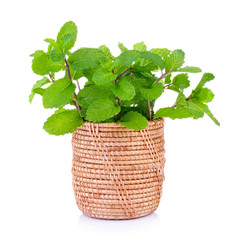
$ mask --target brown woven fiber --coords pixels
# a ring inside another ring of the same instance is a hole
[[[159,204],[162,191],[162,186],[164,179],[164,167],[165,163],[164,152],[164,120],[160,119],[156,121],[150,121],[146,129],[139,131],[130,130],[117,123],[92,123],[86,122],[74,132],[72,137],[73,153],[72,173],[73,177],[73,185],[76,201],[79,208],[83,213],[91,217],[106,219],[127,219],[136,218],[147,215],[156,210]]]

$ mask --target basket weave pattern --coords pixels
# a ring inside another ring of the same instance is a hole
[[[86,122],[74,132],[72,137],[73,153],[72,173],[73,177],[73,185],[76,201],[79,208],[86,215],[97,218],[110,219],[128,219],[140,217],[151,213],[156,210],[159,204],[162,191],[162,186],[164,179],[164,167],[165,163],[164,152],[164,119],[154,121],[150,121],[146,129],[139,131],[134,131],[115,123],[92,123]]]

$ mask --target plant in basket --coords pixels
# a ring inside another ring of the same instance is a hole
[[[32,69],[35,74],[43,76],[33,86],[29,99],[31,103],[35,94],[41,95],[44,108],[56,109],[54,113],[48,118],[43,127],[48,134],[59,135],[72,133],[73,157],[72,173],[73,177],[73,186],[78,207],[87,215],[98,218],[113,219],[125,219],[134,218],[146,215],[154,211],[158,207],[162,191],[162,184],[164,180],[164,117],[174,119],[191,118],[196,119],[201,118],[206,114],[213,120],[215,124],[220,125],[209,109],[207,103],[213,101],[214,93],[204,85],[215,78],[212,73],[202,73],[200,81],[188,97],[184,90],[190,86],[189,74],[202,72],[199,67],[184,66],[185,53],[181,50],[169,50],[165,48],[155,48],[148,50],[143,42],[134,44],[133,49],[127,49],[123,44],[119,43],[120,55],[116,57],[112,55],[108,47],[104,45],[97,48],[80,48],[74,52],[70,52],[77,38],[77,28],[74,22],[66,22],[60,30],[56,40],[47,38],[48,47],[47,51],[37,50],[32,55]],[[176,101],[168,106],[154,111],[154,105],[156,100],[168,91],[176,91]],[[79,82],[83,79],[88,80],[81,89]]]

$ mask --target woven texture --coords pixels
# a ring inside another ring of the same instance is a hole
[[[73,185],[76,201],[79,208],[83,213],[91,217],[106,219],[128,219],[140,217],[151,213],[156,210],[159,204],[162,191],[162,186],[164,179],[164,166],[165,162],[164,153],[164,119],[154,121],[150,121],[146,129],[139,131],[134,131],[115,123],[92,123],[86,122],[74,132],[72,137],[73,153],[73,163],[72,167]]]

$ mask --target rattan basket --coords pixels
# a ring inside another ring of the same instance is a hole
[[[150,121],[148,126],[145,130],[137,131],[131,130],[115,123],[92,123],[86,122],[74,132],[72,137],[73,153],[72,173],[73,179],[73,185],[76,201],[79,208],[83,213],[91,217],[105,219],[127,219],[136,218],[147,215],[156,210],[159,204],[162,191],[162,186],[164,179],[164,167],[165,163],[164,152],[164,120],[160,119],[155,121]]]

